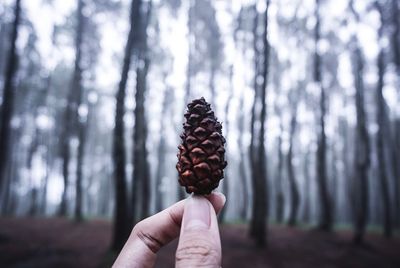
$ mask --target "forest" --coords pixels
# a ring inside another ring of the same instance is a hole
[[[225,144],[225,175],[217,190],[226,196],[226,205],[218,216],[222,245],[222,267],[400,267],[400,53],[400,2],[396,0],[136,0],[1,0],[0,9],[0,267],[110,267],[125,243],[135,224],[189,196],[178,183],[177,156],[187,103],[204,96],[221,123]],[[155,267],[174,267],[175,241],[160,251]]]

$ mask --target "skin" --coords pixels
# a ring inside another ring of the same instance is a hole
[[[217,219],[216,214],[220,212],[224,205],[226,200],[224,195],[220,193],[213,193],[205,197],[193,195],[184,200],[179,201],[170,207],[138,223],[133,229],[127,241],[116,260],[113,266],[114,268],[153,267],[156,259],[157,253],[161,248],[179,236],[179,242],[175,257],[176,261],[176,267],[221,267],[221,245]]]

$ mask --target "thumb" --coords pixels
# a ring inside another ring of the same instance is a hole
[[[191,195],[185,204],[183,219],[179,242],[176,254],[176,267],[221,267],[221,245],[217,219],[215,211],[212,205],[205,197],[201,196]]]

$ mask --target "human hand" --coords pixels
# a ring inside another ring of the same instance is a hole
[[[153,267],[156,259],[156,255],[159,249],[180,235],[180,239],[176,253],[176,267],[221,267],[221,246],[217,219],[216,215],[224,206],[226,199],[224,195],[220,193],[213,193],[206,197],[200,196],[191,196],[154,215],[139,222],[133,229],[127,241],[115,262],[113,268]]]

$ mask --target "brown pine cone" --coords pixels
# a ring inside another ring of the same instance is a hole
[[[181,136],[182,142],[178,147],[179,151],[178,155],[178,162],[176,166],[179,173],[179,181],[180,185],[185,187],[187,193],[204,194],[208,194],[219,185],[219,181],[223,178],[223,170],[227,164],[224,157],[225,151],[224,146],[225,140],[222,134],[222,127],[215,116],[208,103],[202,98],[194,100],[187,105],[188,110],[185,115],[186,121],[183,125],[184,130]]]

